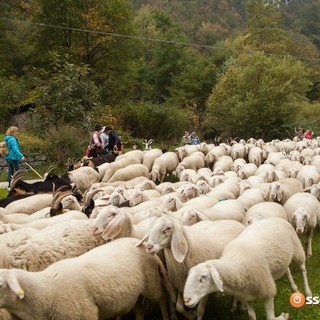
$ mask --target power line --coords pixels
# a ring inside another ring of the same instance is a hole
[[[227,51],[232,51],[242,53],[249,53],[247,54],[259,52],[258,50],[248,49],[247,50],[213,46],[211,45],[204,45],[200,44],[169,40],[152,38],[140,36],[128,35],[122,34],[103,31],[93,30],[78,28],[63,26],[55,25],[44,23],[30,22],[21,20],[6,18],[1,18],[0,16],[0,20],[9,21],[15,23],[21,24],[22,23],[36,26],[53,28],[56,29],[68,30],[73,31],[86,33],[90,33],[124,38],[162,43],[184,46],[201,48],[212,49]],[[270,56],[280,58],[292,58],[300,60],[307,60],[320,61],[320,58],[304,57],[299,56],[275,54],[271,53],[263,52],[265,56]]]

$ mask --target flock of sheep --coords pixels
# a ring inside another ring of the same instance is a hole
[[[184,318],[201,320],[206,314],[206,304],[209,294],[223,292],[232,299],[231,312],[239,308],[246,308],[250,320],[257,319],[251,302],[258,299],[263,301],[266,320],[282,320],[290,318],[287,312],[275,317],[274,300],[277,291],[275,281],[286,274],[292,292],[299,291],[288,267],[293,263],[301,272],[306,297],[312,295],[307,276],[306,258],[312,256],[312,236],[320,220],[320,139],[296,141],[288,140],[274,140],[267,143],[262,140],[248,139],[217,145],[204,143],[182,147],[164,153],[159,149],[133,150],[117,157],[114,162],[102,164],[95,168],[84,166],[68,172],[68,178],[81,194],[82,199],[73,191],[31,195],[23,199],[13,201],[0,209],[0,320],[14,319],[35,320],[92,320],[118,318],[133,310],[137,320],[144,319],[145,313],[157,305],[164,320],[177,318],[177,313]],[[163,182],[168,175],[176,175],[178,182]],[[299,235],[305,235],[306,240],[303,245]]]

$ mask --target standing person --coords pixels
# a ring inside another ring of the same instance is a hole
[[[101,133],[103,128],[102,127],[102,126],[98,124],[95,126],[95,130],[91,133],[90,138],[89,147],[87,150],[88,152],[87,156],[90,157],[94,157],[100,155],[103,150],[102,144],[102,140],[100,136]]]
[[[25,161],[25,156],[21,153],[19,143],[17,138],[18,132],[18,128],[14,126],[12,126],[7,129],[6,135],[5,133],[4,140],[6,141],[7,147],[9,151],[9,154],[5,156],[4,157],[8,165],[8,187],[10,187],[11,182],[13,174],[17,171],[20,170],[20,162],[18,161]]]
[[[185,132],[181,140],[181,146],[189,145],[191,144],[190,135],[189,131],[185,131]]]
[[[100,135],[102,142],[102,146],[105,151],[106,149],[106,148],[109,142],[109,136],[105,131],[106,126],[102,128],[102,131]]]
[[[190,140],[191,140],[191,144],[194,145],[200,144],[200,140],[198,136],[197,135],[195,130],[194,129],[191,133]]]
[[[297,131],[295,132],[295,136],[297,140],[302,140],[304,136],[303,130],[302,127],[299,127]]]
[[[105,132],[109,137],[109,141],[106,149],[108,150],[108,153],[112,153],[115,152],[115,148],[116,146],[118,152],[119,151],[122,149],[122,145],[118,135],[112,128],[111,126],[106,126],[105,128]]]
[[[313,137],[313,132],[309,129],[307,129],[304,134],[304,138],[311,140]]]

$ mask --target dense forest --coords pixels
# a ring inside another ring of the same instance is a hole
[[[40,133],[53,126],[57,131],[63,124],[89,132],[96,123],[109,124],[128,136],[171,141],[179,139],[185,129],[195,128],[203,139],[209,140],[218,136],[247,138],[252,137],[267,139],[292,137],[294,128],[300,126],[312,128],[316,134],[320,134],[320,22],[320,0],[267,1],[263,0],[61,0],[9,0],[0,2],[0,116],[2,129],[6,127],[12,114],[28,110],[36,120],[29,124],[29,129]]]

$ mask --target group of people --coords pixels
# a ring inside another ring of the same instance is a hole
[[[86,154],[88,156],[103,155],[121,151],[123,150],[123,145],[121,141],[121,137],[113,130],[111,126],[106,126],[102,127],[101,125],[97,124],[95,128],[90,137],[89,147],[88,148]]]
[[[193,130],[190,135],[189,131],[185,131],[184,135],[181,140],[181,146],[188,145],[195,145],[200,144],[200,140],[198,136],[197,135],[195,130]]]
[[[313,134],[314,134],[311,129],[307,129],[304,133],[302,127],[299,127],[297,131],[295,132],[295,136],[298,140],[302,140],[304,138],[311,140],[313,138]]]

